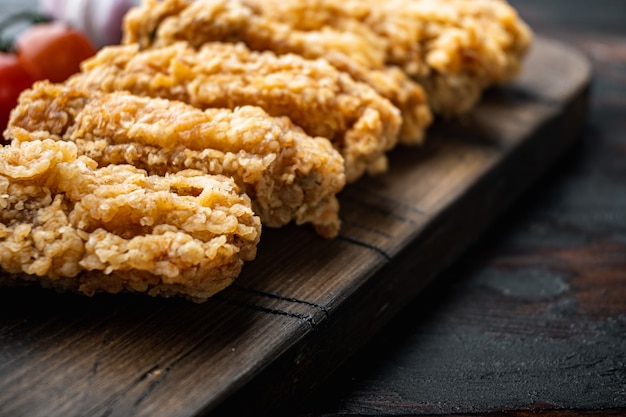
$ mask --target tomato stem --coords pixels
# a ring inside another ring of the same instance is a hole
[[[39,12],[31,11],[23,11],[11,15],[0,21],[0,52],[14,52],[13,47],[16,38],[15,34],[8,36],[4,36],[4,32],[11,27],[20,23],[25,23],[33,25],[41,23],[49,22],[53,20],[51,17]]]

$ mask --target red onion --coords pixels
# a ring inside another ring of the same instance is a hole
[[[39,0],[40,9],[45,13],[56,19],[64,21],[77,28],[85,32],[92,41],[99,47],[112,44],[117,44],[120,42],[122,33],[121,29],[123,17],[128,9],[138,4],[140,0]]]

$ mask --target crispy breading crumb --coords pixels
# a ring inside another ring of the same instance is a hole
[[[98,169],[93,159],[78,157],[75,143],[47,139],[21,143],[17,141],[0,149],[0,267],[11,275],[4,279],[23,280],[36,280],[54,288],[79,291],[89,295],[102,291],[116,293],[124,290],[164,296],[181,295],[196,301],[202,301],[229,285],[238,275],[244,262],[254,259],[261,229],[260,221],[252,212],[249,198],[241,192],[232,180],[223,176],[212,176],[191,170],[163,177],[146,175],[144,171],[128,165],[113,165]]]

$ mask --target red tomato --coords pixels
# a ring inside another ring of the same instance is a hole
[[[6,127],[10,115],[10,111],[14,108],[17,103],[18,97],[23,90],[30,87],[35,80],[22,66],[19,62],[16,56],[4,53],[0,53],[0,134]]]
[[[17,38],[15,46],[20,63],[35,79],[47,79],[53,82],[63,82],[71,75],[78,72],[82,61],[94,55],[96,51],[94,47],[85,35],[61,22],[50,22],[34,25],[27,30]]]

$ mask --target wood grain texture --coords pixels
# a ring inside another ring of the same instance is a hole
[[[339,239],[322,241],[308,228],[265,230],[257,260],[247,266],[236,284],[205,304],[197,305],[178,300],[149,299],[130,295],[85,297],[69,294],[59,295],[37,289],[2,289],[0,302],[0,415],[23,416],[197,416],[211,412],[227,415],[258,414],[286,404],[316,386],[403,307],[442,269],[451,263],[573,140],[584,119],[590,70],[585,58],[560,44],[540,38],[532,52],[522,77],[513,85],[491,92],[473,115],[462,122],[442,124],[434,128],[428,145],[420,149],[401,149],[391,155],[392,170],[386,175],[366,179],[346,189],[341,195],[343,226]]]

